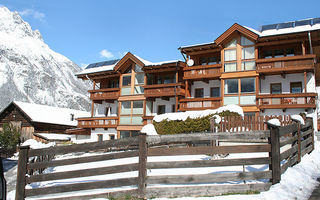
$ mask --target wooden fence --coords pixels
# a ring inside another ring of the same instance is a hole
[[[227,193],[240,193],[250,191],[261,191],[268,190],[271,185],[279,182],[283,172],[289,167],[299,162],[302,156],[312,151],[314,147],[314,138],[312,120],[308,118],[305,125],[294,123],[288,126],[276,127],[269,124],[270,130],[263,131],[211,133],[186,134],[153,136],[140,135],[137,137],[127,138],[111,141],[45,148],[46,149],[31,149],[26,146],[20,147],[19,154],[16,193],[16,199],[20,200],[26,197],[35,197],[39,195],[47,195],[68,192],[98,189],[105,189],[126,186],[133,186],[129,189],[126,187],[116,192],[105,192],[94,195],[86,195],[58,198],[54,199],[86,199],[111,196],[130,195],[144,198],[159,197],[204,196],[217,195]],[[247,165],[268,165],[269,169],[252,172],[240,171],[226,172],[225,170],[207,174],[159,175],[152,175],[152,170],[163,169],[192,168],[208,167],[212,168],[217,167],[244,166]],[[138,162],[134,163],[85,169],[77,169],[72,171],[39,173],[35,173],[37,169],[101,161],[107,161],[111,163],[116,159],[138,157]],[[30,183],[95,176],[134,171],[138,172],[136,177],[101,180],[94,179],[90,181],[65,184],[61,181],[60,185],[26,189],[26,185]],[[240,153],[244,155],[257,152],[266,152],[266,156],[244,156],[240,158],[204,160],[154,162],[154,156],[199,155],[225,154]],[[41,162],[29,162],[30,158],[41,156],[51,156],[79,152],[97,151],[102,150],[108,152],[90,156],[65,159],[42,160]],[[266,143],[243,145],[221,146],[210,145],[206,146],[198,145],[205,141],[224,140],[237,140],[235,139],[247,140],[252,139],[268,141]],[[253,183],[249,180],[259,180]]]
[[[279,119],[281,126],[286,126],[290,124],[292,124],[292,120],[291,120],[289,115],[271,115],[267,116],[243,116],[245,117],[237,116],[228,116],[222,117],[222,119],[220,123],[215,129],[219,131],[217,132],[234,132],[243,131],[262,130],[268,130],[267,124],[264,122],[266,122],[271,119]],[[212,125],[214,125],[214,122],[211,122]],[[213,126],[212,129],[213,131]]]

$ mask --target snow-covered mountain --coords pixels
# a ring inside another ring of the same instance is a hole
[[[44,42],[40,33],[38,30],[33,31],[28,23],[23,20],[17,12],[11,12],[5,7],[0,7],[0,98],[0,111],[9,103],[14,100],[71,108],[75,109],[88,110],[89,106],[89,99],[87,91],[89,87],[88,83],[83,82],[75,77],[76,72],[81,71],[80,67],[64,56],[55,52]]]

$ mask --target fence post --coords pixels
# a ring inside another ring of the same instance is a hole
[[[15,199],[18,200],[22,200],[25,198],[25,194],[26,176],[27,170],[28,154],[30,147],[31,146],[19,146],[19,156],[18,163],[17,176],[16,191],[16,195]]]
[[[268,128],[270,131],[270,138],[269,142],[271,145],[271,155],[269,153],[269,156],[271,156],[271,166],[269,164],[269,167],[272,171],[272,184],[275,184],[280,182],[281,178],[280,158],[280,142],[279,131],[279,127],[276,126],[267,122]]]
[[[297,138],[298,149],[298,153],[297,151],[298,156],[297,163],[300,163],[301,159],[301,125],[300,121],[293,119],[291,119],[292,121],[297,123],[297,127],[298,127],[297,131],[297,135],[298,139]]]
[[[311,122],[312,132],[312,152],[314,149],[314,145],[315,147],[314,143],[315,143],[314,131],[313,118],[312,117],[308,117],[307,116],[306,121],[310,121]]]
[[[140,133],[139,138],[139,167],[138,186],[138,194],[140,198],[145,198],[146,183],[147,171],[146,167],[147,159],[147,147],[146,138],[146,134],[144,134]]]

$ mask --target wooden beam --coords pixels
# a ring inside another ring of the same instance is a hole
[[[307,73],[305,70],[304,75],[304,83],[305,93],[307,93]]]
[[[302,41],[301,46],[302,44],[302,55],[305,55],[306,53],[305,45],[305,41]]]

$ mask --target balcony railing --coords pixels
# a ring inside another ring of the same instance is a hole
[[[144,95],[147,97],[160,97],[167,96],[165,97],[172,96],[184,96],[185,94],[185,87],[183,83],[171,83],[169,84],[165,84],[149,85],[145,85],[144,88]]]
[[[296,72],[307,70],[313,70],[314,68],[314,61],[315,55],[311,54],[307,55],[303,55],[286,57],[273,58],[259,59],[255,62],[257,62],[257,72],[260,73],[269,73],[280,72],[291,71]]]
[[[118,99],[119,95],[120,88],[106,88],[108,89],[91,90],[87,91],[90,92],[90,99],[93,100],[114,100]]]
[[[214,109],[215,109],[221,106],[222,104],[222,98],[220,97],[217,97],[213,98],[196,98],[184,99],[180,100],[180,111],[195,110]]]
[[[221,70],[222,64],[216,64],[212,65],[202,65],[190,67],[185,67],[184,70],[184,79],[201,79],[205,78],[208,79],[213,78],[211,79],[218,78],[219,78],[221,74]]]
[[[258,108],[263,109],[276,109],[297,108],[316,108],[315,99],[317,95],[316,93],[296,93],[294,94],[265,94],[259,95],[257,96],[258,104]]]
[[[78,118],[78,128],[116,128],[118,123],[118,117],[93,117],[89,118]]]

